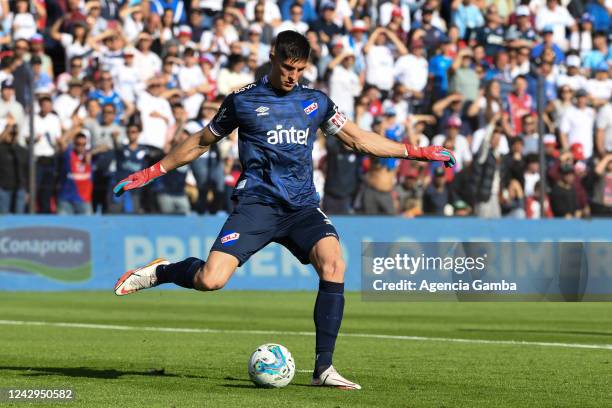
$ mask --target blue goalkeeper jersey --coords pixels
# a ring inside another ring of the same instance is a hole
[[[243,169],[232,196],[242,202],[254,202],[268,204],[278,204],[293,209],[319,206],[319,196],[314,187],[312,154],[313,144],[316,139],[316,131],[320,128],[327,137],[337,133],[346,122],[346,117],[339,112],[336,105],[323,92],[298,85],[289,92],[281,92],[272,87],[266,75],[260,81],[248,85],[226,97],[216,115],[210,123],[209,128],[214,135],[220,138],[229,134],[238,127],[238,137],[239,157]]]

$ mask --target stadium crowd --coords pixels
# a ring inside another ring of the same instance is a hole
[[[161,158],[171,147],[208,123],[225,95],[265,75],[269,68],[268,55],[276,33],[293,29],[307,36],[313,53],[302,80],[305,85],[325,90],[341,111],[363,128],[418,145],[438,144],[454,150],[458,164],[450,170],[440,164],[365,157],[349,150],[336,139],[317,135],[313,156],[315,183],[322,197],[322,208],[330,214],[398,214],[407,217],[426,215],[534,218],[612,216],[612,95],[611,0],[207,0],[0,0],[0,213],[21,213],[32,204],[38,213],[81,214],[100,213],[214,213],[231,211],[231,191],[240,173],[236,133],[223,140],[195,162],[165,176],[143,189],[114,197],[111,189],[115,182]],[[36,202],[30,202],[28,191],[29,116],[33,114]],[[538,78],[542,78],[545,134],[541,147],[538,138],[537,92]],[[546,197],[540,209],[540,148],[545,150]]]

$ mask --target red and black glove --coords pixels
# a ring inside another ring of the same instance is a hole
[[[166,174],[166,170],[162,167],[161,162],[158,162],[150,167],[132,174],[118,183],[113,189],[114,194],[117,196],[121,196],[126,191],[145,186],[151,182],[156,178]]]
[[[410,159],[422,161],[443,161],[446,168],[447,167],[452,167],[456,164],[456,160],[453,154],[453,152],[441,146],[436,146],[416,147],[407,143],[405,143],[407,158]]]

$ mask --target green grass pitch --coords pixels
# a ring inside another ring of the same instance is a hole
[[[439,303],[363,302],[357,293],[348,294],[342,333],[414,336],[429,338],[417,340],[351,336],[339,336],[334,363],[341,373],[364,386],[360,392],[308,387],[313,360],[314,338],[313,333],[312,312],[315,293],[222,291],[215,293],[155,290],[119,298],[108,292],[32,293],[0,293],[0,349],[0,387],[33,388],[74,388],[77,401],[56,404],[0,402],[0,406],[131,407],[542,407],[612,407],[612,305],[608,303]],[[268,342],[282,343],[293,353],[299,371],[288,388],[272,390],[254,388],[248,379],[246,361],[256,346]],[[62,322],[164,328],[218,329],[209,333],[6,324],[7,320],[18,321]],[[601,348],[562,347],[532,343],[600,344]],[[493,340],[489,343],[440,341],[432,338]],[[502,344],[507,340],[525,341],[531,344]]]

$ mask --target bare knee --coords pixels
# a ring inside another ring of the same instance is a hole
[[[344,260],[340,257],[332,259],[323,261],[319,267],[320,271],[319,272],[321,280],[332,282],[344,282],[344,275],[346,267]]]

